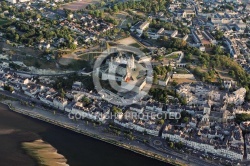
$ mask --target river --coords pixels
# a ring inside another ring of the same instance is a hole
[[[15,165],[22,166],[30,166],[37,165],[37,162],[28,155],[25,152],[21,147],[21,143],[41,139],[54,147],[61,154],[67,159],[67,164],[74,166],[137,166],[170,166],[170,165],[132,152],[109,144],[62,128],[16,113],[11,111],[4,105],[0,104],[0,155],[0,165],[3,166]]]

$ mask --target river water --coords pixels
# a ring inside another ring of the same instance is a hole
[[[67,163],[72,166],[153,166],[170,166],[170,165],[129,151],[109,144],[62,128],[19,114],[11,111],[4,105],[0,104],[0,165],[3,166],[32,166],[38,164],[31,157],[27,155],[21,147],[22,142],[32,141],[40,139],[50,144],[57,149],[60,154],[64,155],[68,162]]]

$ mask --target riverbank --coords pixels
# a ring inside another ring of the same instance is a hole
[[[39,165],[48,166],[52,166],[50,165],[57,166],[70,166],[67,164],[67,161],[63,155],[59,154],[55,148],[49,144],[44,142],[44,141],[40,139],[32,142],[24,142],[22,143],[22,147],[27,153],[29,155],[35,159],[38,163]]]
[[[144,149],[137,146],[135,146],[120,142],[117,140],[108,138],[102,135],[102,137],[101,137],[95,133],[88,131],[81,130],[73,125],[69,124],[65,124],[65,123],[59,120],[55,120],[53,113],[48,112],[44,111],[47,115],[46,116],[29,111],[30,107],[27,107],[27,109],[24,109],[19,107],[15,107],[16,102],[18,101],[2,101],[2,103],[8,106],[12,111],[37,119],[69,130],[97,139],[116,146],[135,152],[135,153],[143,155],[160,161],[174,165],[183,166],[181,165],[186,165],[175,160],[167,158],[158,153],[147,150]],[[49,117],[48,114],[52,114]]]

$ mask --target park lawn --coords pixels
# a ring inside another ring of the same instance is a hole
[[[136,47],[136,48],[140,48],[141,46],[137,43],[132,43],[134,44],[130,44],[129,46]]]
[[[142,52],[147,53],[151,51],[147,48],[142,48],[142,50],[141,48]]]
[[[122,12],[124,11],[117,13],[116,12],[115,17],[118,19],[126,19],[126,18],[129,14],[126,12]]]
[[[183,68],[178,68],[174,70],[176,71],[175,72],[178,74],[189,74],[188,71]]]
[[[215,74],[215,75],[214,79],[211,79],[211,82],[218,82],[219,78],[222,79],[231,80],[235,80],[228,74],[229,70],[228,69],[224,69],[216,67],[215,70],[218,74]],[[204,68],[199,69],[203,72],[207,72],[210,70],[206,68]]]
[[[137,42],[134,38],[130,36],[131,37],[128,37],[121,39],[117,41],[116,42],[116,43],[124,45],[128,45],[137,44]]]
[[[175,78],[173,79],[169,82],[173,82],[174,81],[178,83],[176,84],[189,83],[194,83],[198,81],[196,79],[182,78]]]
[[[176,59],[180,56],[178,54],[174,54],[169,56],[165,57],[168,59]]]
[[[147,17],[146,16],[144,12],[136,11],[135,10],[135,14],[143,17]]]
[[[99,1],[95,0],[83,0],[81,1],[74,1],[67,4],[61,5],[60,7],[61,9],[65,9],[73,11],[82,10],[80,9],[85,9],[88,5],[93,4]]]

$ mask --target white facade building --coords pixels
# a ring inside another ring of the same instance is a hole
[[[61,110],[65,110],[64,109],[68,102],[66,99],[60,97],[56,97],[56,99],[55,97],[53,101],[54,107],[55,107]]]

